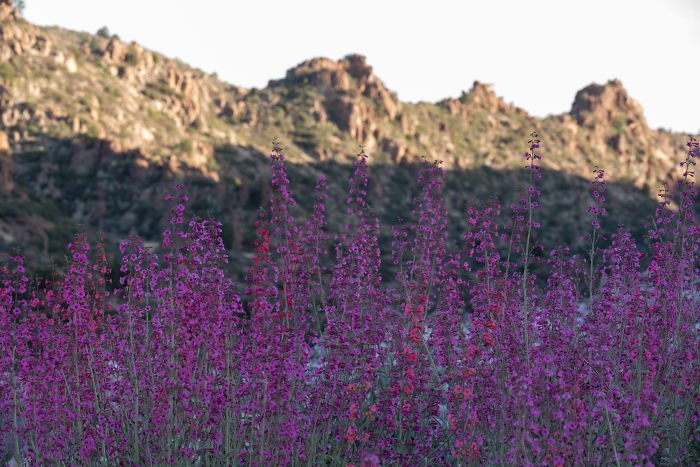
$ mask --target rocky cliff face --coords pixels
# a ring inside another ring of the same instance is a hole
[[[315,117],[318,122],[329,122],[371,152],[376,150],[378,146],[379,128],[382,123],[389,123],[395,120],[402,107],[395,94],[388,90],[374,74],[362,55],[350,55],[339,61],[331,60],[327,58],[319,58],[307,61],[288,71],[285,79],[270,82],[270,88],[289,86],[310,86],[320,94]]]
[[[317,58],[303,62],[263,89],[244,89],[132,43],[125,43],[116,38],[34,26],[21,18],[7,0],[0,0],[0,253],[19,246],[39,265],[55,252],[60,258],[71,233],[79,229],[102,230],[113,240],[132,231],[154,240],[167,217],[162,199],[176,180],[185,180],[192,195],[194,211],[202,215],[210,213],[223,220],[226,245],[235,250],[251,243],[249,228],[256,208],[269,197],[267,155],[273,138],[278,137],[287,154],[303,206],[316,176],[321,172],[331,175],[332,188],[341,200],[351,158],[363,145],[375,167],[372,183],[378,212],[389,220],[409,209],[412,165],[424,159],[441,160],[449,171],[447,201],[457,222],[468,203],[497,193],[507,201],[518,193],[523,151],[530,132],[537,128],[544,141],[544,167],[551,171],[552,206],[567,202],[576,208],[556,219],[584,226],[576,217],[585,204],[586,193],[574,194],[573,189],[584,190],[594,164],[604,167],[612,183],[618,184],[611,198],[620,205],[620,220],[634,222],[636,214],[623,206],[650,202],[660,183],[675,173],[676,161],[683,153],[684,136],[649,129],[640,105],[630,98],[619,81],[591,85],[576,93],[570,113],[538,119],[504,101],[487,85],[477,81],[462,96],[434,103],[403,103],[383,84],[361,54],[338,59]],[[554,225],[551,241],[564,240]]]

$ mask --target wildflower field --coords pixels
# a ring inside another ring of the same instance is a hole
[[[134,236],[121,241],[119,283],[113,283],[103,244],[89,245],[86,235],[77,235],[70,244],[67,270],[48,280],[33,279],[19,255],[0,264],[0,460],[32,465],[336,465],[341,466],[416,465],[698,465],[700,460],[700,229],[694,217],[697,141],[690,137],[676,185],[660,193],[657,211],[649,214],[649,249],[640,250],[629,231],[601,231],[607,181],[602,167],[592,171],[589,250],[586,255],[574,256],[566,246],[545,252],[538,242],[543,214],[538,202],[544,144],[534,132],[524,157],[529,188],[512,207],[512,223],[499,226],[500,205],[488,201],[463,213],[469,226],[458,245],[447,240],[447,214],[441,194],[444,173],[439,163],[427,164],[417,174],[423,192],[415,199],[412,220],[394,225],[391,257],[396,275],[391,281],[382,281],[378,223],[367,198],[368,166],[364,152],[357,157],[346,204],[346,226],[336,239],[326,234],[326,181],[318,179],[314,209],[307,220],[292,217],[295,202],[279,146],[271,154],[273,196],[269,207],[260,210],[253,261],[244,284],[236,284],[223,273],[227,259],[217,221],[186,217],[186,189],[180,184],[168,198],[172,206],[169,226],[156,253]]]

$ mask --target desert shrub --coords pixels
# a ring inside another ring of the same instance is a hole
[[[131,65],[133,66],[138,64],[138,54],[135,47],[132,45],[130,45],[127,51],[124,59],[126,64]]]
[[[191,154],[194,150],[194,144],[191,139],[184,138],[186,139],[182,139],[178,145],[178,149],[183,152],[187,154]]]
[[[1,80],[11,85],[18,76],[17,72],[13,66],[9,62],[0,63],[0,80]]]
[[[111,38],[111,34],[108,27],[104,26],[97,30],[96,35],[103,38],[107,39]]]

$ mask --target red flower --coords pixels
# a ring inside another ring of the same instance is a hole
[[[346,431],[345,438],[348,442],[352,444],[356,441],[357,437],[357,428],[354,424],[350,424],[352,425],[349,425]]]

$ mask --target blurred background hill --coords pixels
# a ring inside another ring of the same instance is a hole
[[[133,42],[124,42],[104,28],[94,34],[35,25],[23,19],[10,0],[0,0],[0,255],[20,249],[33,267],[46,271],[51,260],[62,262],[70,236],[77,231],[103,232],[111,245],[133,231],[155,246],[169,216],[163,198],[178,181],[185,183],[191,199],[190,214],[214,217],[222,222],[225,244],[240,266],[245,265],[252,246],[256,210],[270,199],[268,155],[274,137],[285,148],[293,190],[300,204],[298,215],[309,211],[318,175],[327,175],[331,192],[329,211],[332,232],[342,227],[344,195],[355,154],[364,146],[371,166],[370,195],[384,228],[382,243],[390,242],[390,225],[398,216],[409,220],[411,197],[417,194],[416,179],[422,160],[440,160],[447,171],[445,196],[452,223],[452,238],[457,242],[468,205],[498,196],[504,207],[504,223],[509,220],[509,206],[526,187],[523,156],[531,130],[537,130],[543,140],[542,241],[548,248],[564,243],[580,247],[591,223],[585,213],[590,201],[588,182],[596,165],[605,169],[610,185],[608,215],[603,226],[610,232],[623,223],[641,239],[645,224],[650,222],[660,184],[680,175],[677,162],[684,157],[687,135],[648,127],[642,107],[617,79],[588,85],[573,95],[570,111],[540,119],[498,97],[491,85],[476,81],[462,95],[433,102],[404,103],[382,82],[364,56],[316,57],[298,64],[262,88],[242,88]]]

